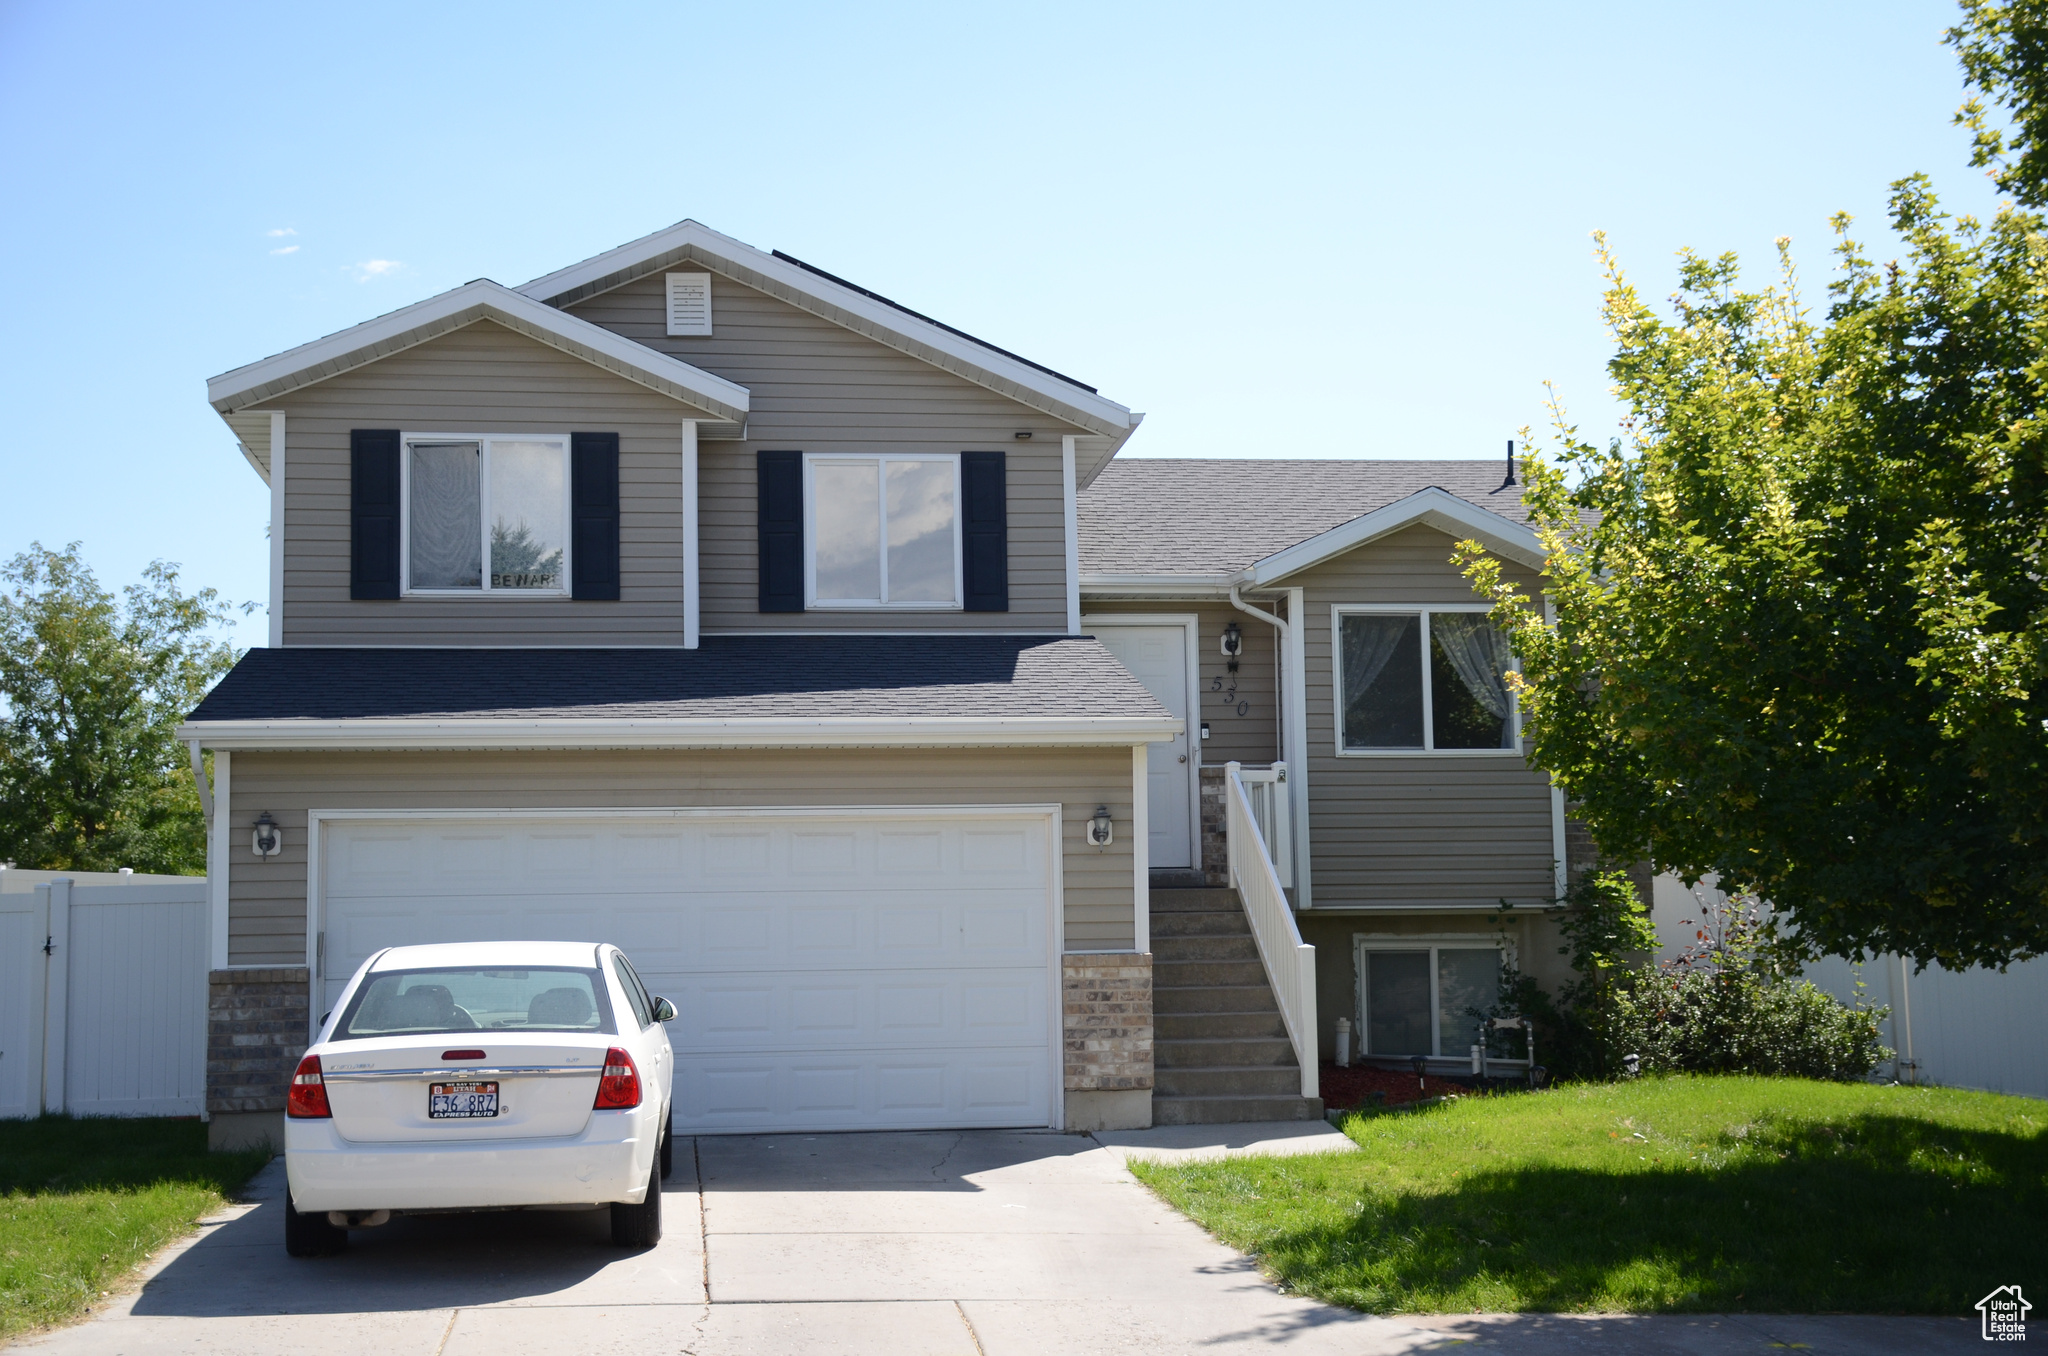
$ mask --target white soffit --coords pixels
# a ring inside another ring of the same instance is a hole
[[[489,280],[477,280],[421,302],[209,380],[208,401],[234,426],[232,414],[402,351],[480,320],[488,320],[670,397],[703,413],[708,424],[730,426],[734,437],[747,418],[750,398],[747,388],[663,354]],[[700,436],[716,436],[720,430],[700,428]]]
[[[285,719],[185,722],[175,735],[210,749],[320,750],[324,749],[558,749],[848,747],[928,747],[1126,746],[1169,740],[1182,731],[1182,722],[1173,717],[943,717],[909,718],[849,717],[842,718],[628,719],[584,718],[526,719],[482,718]]]
[[[1546,559],[1540,539],[1533,530],[1437,487],[1429,487],[1253,563],[1238,578],[1243,585],[1262,587],[1395,531],[1417,524],[1433,527],[1458,539],[1476,539],[1494,553],[1540,571]]]
[[[698,264],[1073,425],[1094,436],[1080,439],[1078,481],[1085,486],[1137,427],[1144,416],[1045,371],[688,219],[671,227],[522,285],[517,291],[553,306],[565,307],[677,264]]]

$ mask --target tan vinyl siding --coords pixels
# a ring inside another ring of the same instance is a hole
[[[1280,713],[1276,686],[1278,649],[1274,629],[1222,601],[1195,601],[1095,599],[1083,595],[1083,631],[1088,629],[1088,617],[1100,615],[1194,614],[1198,619],[1198,686],[1195,721],[1210,723],[1211,737],[1199,747],[1202,764],[1219,766],[1230,761],[1264,765],[1280,759]],[[1237,674],[1232,675],[1220,647],[1223,629],[1235,620],[1244,640]]]
[[[1133,946],[1130,749],[664,751],[445,753],[235,753],[229,810],[238,825],[268,810],[285,829],[285,849],[277,858],[257,859],[245,853],[230,858],[229,959],[233,965],[305,965],[309,809],[680,807],[1063,804],[1065,939],[1068,950],[1124,950]],[[1084,824],[1100,804],[1108,805],[1119,830],[1107,849],[1086,845]]]
[[[281,398],[272,405],[286,412],[284,642],[288,645],[681,645],[683,638],[682,424],[694,412],[677,402],[493,323],[480,322]],[[501,597],[351,601],[351,429],[396,428],[408,432],[521,433],[619,432],[621,439],[620,600],[607,602]]]
[[[1055,419],[713,272],[713,334],[696,338],[665,335],[665,279],[658,272],[570,306],[570,313],[749,388],[748,442],[707,441],[700,446],[700,520],[702,536],[702,626],[704,631],[885,629],[1066,630],[1066,584],[1061,493],[1061,434],[1078,431]],[[760,450],[850,452],[995,450],[1007,453],[1010,610],[1006,613],[829,610],[763,616],[758,610],[756,451]],[[1035,434],[1029,442],[1014,439],[1021,429]]]
[[[1551,793],[1546,778],[1515,756],[1337,756],[1331,607],[1340,604],[1436,604],[1482,602],[1451,562],[1454,538],[1417,524],[1277,583],[1304,589],[1304,638],[1314,907],[1491,907],[1504,898],[1523,906],[1539,903],[1554,892]],[[1537,577],[1521,565],[1504,561],[1507,576],[1534,594]]]

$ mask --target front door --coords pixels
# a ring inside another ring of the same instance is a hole
[[[1084,620],[1084,630],[1093,634],[1183,725],[1183,732],[1170,741],[1148,745],[1149,864],[1156,868],[1194,868],[1192,818],[1194,776],[1190,718],[1188,627],[1179,620],[1163,624],[1096,624]]]

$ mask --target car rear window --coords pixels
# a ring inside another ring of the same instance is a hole
[[[616,1029],[598,970],[561,967],[540,967],[521,969],[444,968],[375,971],[355,994],[334,1032],[333,1039],[478,1031],[546,1031],[614,1033]]]

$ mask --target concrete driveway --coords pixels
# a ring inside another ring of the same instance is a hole
[[[1253,1266],[1151,1196],[1124,1168],[1125,1154],[1349,1148],[1324,1126],[1212,1127],[1093,1137],[1022,1131],[706,1138],[677,1144],[676,1170],[664,1195],[665,1241],[649,1253],[622,1253],[610,1246],[605,1212],[417,1218],[358,1233],[343,1257],[289,1260],[281,1248],[282,1162],[273,1163],[253,1183],[250,1204],[230,1208],[152,1263],[141,1286],[77,1326],[22,1344],[47,1356],[373,1351],[401,1356],[516,1356],[520,1353],[874,1353],[883,1356],[1202,1352],[1399,1353],[1472,1345],[1505,1351],[1758,1352],[1801,1345],[1813,1352],[1918,1352],[1976,1343],[1974,1328],[1950,1321],[1806,1319],[1376,1319],[1279,1293]]]

